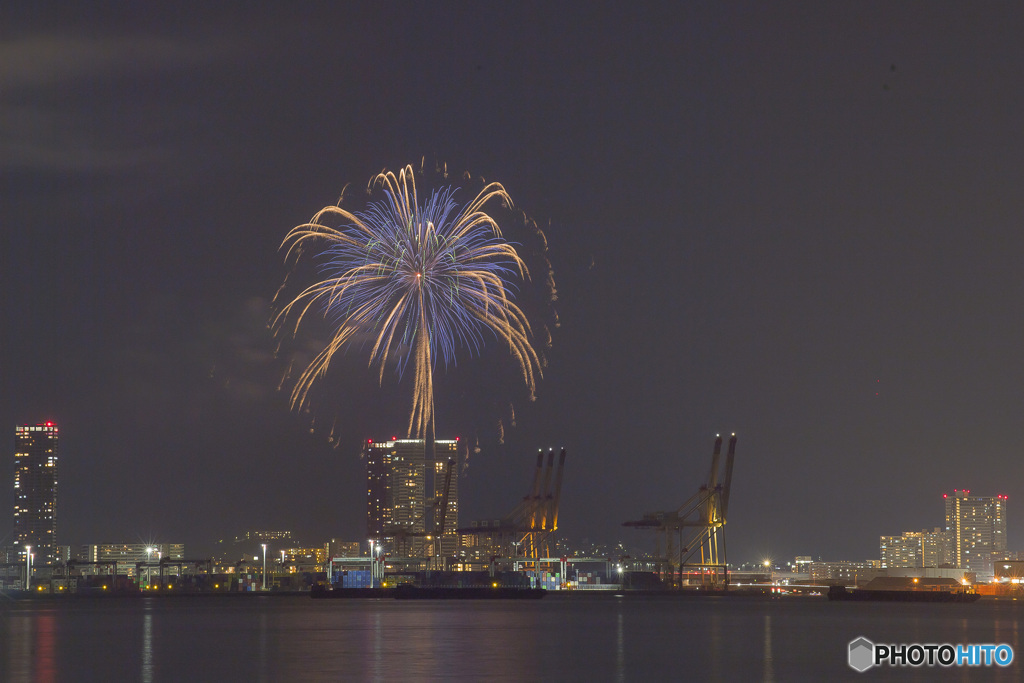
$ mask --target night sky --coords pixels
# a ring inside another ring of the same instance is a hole
[[[288,6],[268,13],[251,4],[158,14],[142,5],[0,10],[0,340],[0,420],[12,455],[15,425],[52,419],[61,426],[59,543],[183,542],[198,553],[253,528],[288,529],[309,545],[334,537],[361,540],[365,528],[362,441],[403,434],[412,378],[378,385],[361,349],[353,349],[320,387],[334,398],[313,414],[291,412],[267,323],[272,298],[288,272],[278,248],[287,231],[347,191],[358,195],[375,173],[422,161],[499,182],[546,233],[559,296],[545,374],[531,403],[492,347],[437,373],[438,437],[459,436],[474,448],[462,482],[462,520],[500,517],[528,491],[536,448],[568,449],[560,529],[568,538],[615,541],[653,549],[652,538],[620,523],[684,503],[706,476],[715,433],[739,435],[728,530],[731,561],[809,554],[827,559],[878,558],[878,536],[943,525],[943,491],[1009,495],[1009,547],[1024,550],[1023,460],[1024,245],[1024,10],[1015,4],[921,3],[709,3],[614,8],[552,3],[343,3],[326,13]],[[0,513],[0,542],[10,542],[11,515]],[[0,503],[10,511],[12,491],[5,486]]]

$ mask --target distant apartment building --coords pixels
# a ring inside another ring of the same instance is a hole
[[[900,536],[880,536],[880,560],[882,568],[897,568],[918,567],[922,566],[921,534],[914,532],[905,532]]]
[[[905,532],[900,536],[880,536],[880,559],[882,568],[909,568],[953,566],[951,534],[936,527],[933,531],[923,530],[919,532]]]
[[[937,527],[930,532],[924,529],[921,533],[922,555],[922,567],[954,567],[953,542],[952,533]]]
[[[52,565],[58,560],[56,542],[57,530],[58,457],[59,429],[52,421],[41,424],[17,426],[15,430],[13,532],[14,543],[22,559],[27,549],[33,555],[32,566]]]
[[[184,543],[132,544],[114,544],[90,544],[80,546],[74,560],[77,564],[77,569],[84,574],[103,574],[110,573],[108,567],[113,567],[116,561],[117,573],[135,577],[138,566],[157,565],[163,560],[177,561],[185,558]]]
[[[328,558],[343,557],[358,557],[362,556],[362,544],[357,541],[344,541],[337,539],[331,539],[326,545]]]
[[[423,439],[393,439],[386,441],[368,441],[365,448],[367,481],[367,536],[387,553],[425,558],[437,552],[444,556],[453,556],[459,548],[458,521],[458,440],[434,440],[432,449]],[[433,536],[444,524],[444,532],[435,545]]]
[[[268,558],[268,561],[279,565],[283,568],[293,571],[325,571],[328,558],[328,547],[326,546],[307,548],[291,548],[279,550],[277,556]]]
[[[984,578],[994,575],[994,559],[1003,555],[1007,549],[1006,508],[1007,497],[1003,495],[991,496],[971,496],[969,490],[954,490],[952,494],[943,494],[945,506],[946,530],[951,536],[953,562],[956,567],[975,572]]]
[[[235,543],[284,543],[292,543],[293,540],[291,531],[279,531],[258,530],[254,531],[248,531],[242,535],[235,538]]]

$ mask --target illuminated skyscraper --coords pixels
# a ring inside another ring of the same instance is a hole
[[[954,564],[958,567],[977,572],[983,576],[993,576],[993,555],[1005,553],[1007,546],[1006,523],[1006,496],[998,495],[994,497],[970,496],[970,490],[954,490],[953,495],[943,494],[946,516],[946,529],[952,536],[952,553]]]
[[[379,442],[368,441],[365,450],[367,465],[367,536],[385,547],[385,552],[419,556],[431,554],[433,545],[424,541],[435,530],[440,519],[437,515],[445,514],[445,533],[441,543],[441,554],[450,555],[457,550],[458,503],[457,464],[453,464],[446,506],[442,509],[448,459],[456,460],[458,440],[435,440],[433,452],[428,454],[427,441],[420,439],[394,439]]]
[[[439,540],[438,549],[442,557],[452,557],[458,552],[461,536],[456,531],[458,527],[459,490],[458,485],[458,440],[448,441],[435,441],[433,468],[433,487],[432,487],[435,529],[439,528],[441,522],[439,515],[445,515],[443,530]],[[451,472],[446,501],[445,496],[446,472],[451,461]]]
[[[33,566],[52,565],[56,558],[57,499],[58,474],[58,427],[51,422],[32,426],[26,425],[16,427],[16,440],[14,486],[14,541],[20,552],[29,545],[34,556]]]

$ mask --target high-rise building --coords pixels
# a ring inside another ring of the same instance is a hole
[[[946,567],[952,567],[954,563],[952,533],[937,527],[931,531],[923,530],[921,534],[922,556],[922,566],[939,568]]]
[[[936,527],[933,531],[923,530],[919,532],[905,532],[900,536],[880,536],[881,565],[886,568],[948,567],[953,565],[951,533]]]
[[[433,468],[432,506],[435,511],[434,528],[439,530],[443,525],[443,531],[440,535],[437,550],[442,557],[454,557],[459,550],[461,536],[457,533],[459,504],[458,473],[458,440],[448,440],[446,441],[435,441]],[[438,516],[443,514],[445,518],[442,525]],[[445,497],[446,482],[448,491]]]
[[[14,476],[14,522],[13,539],[20,552],[24,552],[25,546],[29,546],[34,557],[32,561],[34,566],[53,565],[56,560],[57,498],[58,476],[58,427],[51,422],[32,426],[26,425],[16,427],[15,471]]]
[[[921,534],[914,532],[905,532],[900,536],[880,536],[880,551],[881,567],[886,568],[905,568],[922,566],[922,551]]]
[[[425,541],[439,527],[440,515],[445,515],[444,532],[440,544],[440,552],[445,555],[454,554],[458,547],[458,475],[457,458],[458,440],[434,440],[432,449],[426,440],[418,439],[393,439],[388,441],[368,441],[365,450],[367,466],[367,535],[384,548],[385,552],[421,556],[433,554],[434,544]],[[446,476],[448,460],[453,460],[450,479]],[[442,509],[446,480],[448,484],[447,502]]]
[[[951,537],[953,561],[956,567],[976,572],[983,576],[993,576],[993,556],[1005,553],[1007,546],[1006,523],[1006,496],[971,496],[969,490],[954,490],[953,495],[943,494],[946,517],[946,528]]]

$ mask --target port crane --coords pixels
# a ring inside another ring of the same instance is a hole
[[[701,582],[728,588],[728,576],[724,527],[726,523],[737,436],[733,433],[729,440],[723,471],[719,477],[723,439],[720,435],[716,437],[708,477],[695,494],[674,510],[649,512],[639,520],[625,522],[623,526],[656,531],[658,540],[656,553],[671,584],[676,587],[682,586],[685,572],[700,572]]]
[[[501,556],[507,557],[512,556],[527,558],[535,563],[552,555],[552,535],[557,530],[560,500],[566,454],[564,447],[560,452],[556,470],[555,463],[555,450],[547,452],[547,465],[544,467],[545,453],[541,448],[538,453],[530,492],[507,514],[499,519],[473,522],[471,527],[459,529],[459,532],[489,536],[496,551]]]

